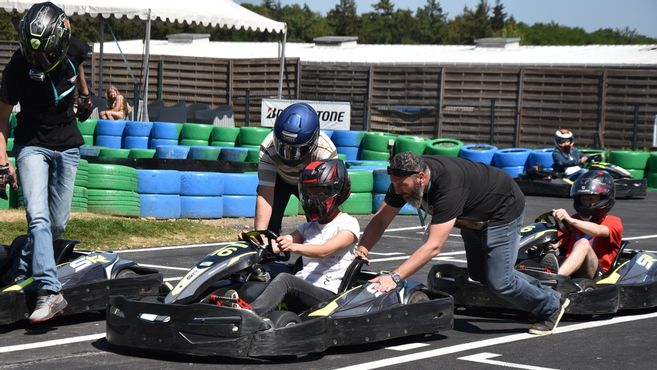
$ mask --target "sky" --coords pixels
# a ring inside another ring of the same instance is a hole
[[[657,38],[657,0],[502,0],[507,15],[513,15],[516,20],[529,24],[555,22],[561,25],[572,27],[580,27],[589,32],[602,28],[622,29],[628,27],[635,30],[642,35]],[[280,0],[282,5],[297,4],[301,5],[306,4],[314,11],[320,12],[324,15],[338,4],[339,0]],[[450,20],[461,13],[466,5],[472,9],[478,4],[479,0],[438,0]],[[427,0],[391,0],[396,9],[409,9],[413,11],[425,5]],[[377,0],[356,0],[358,13],[368,12],[372,10],[371,5],[377,3]],[[239,4],[245,2],[255,4],[260,4],[262,0],[238,0]],[[492,7],[496,0],[487,0]]]

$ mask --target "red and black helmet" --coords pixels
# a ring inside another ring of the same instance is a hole
[[[316,221],[323,222],[348,198],[351,192],[351,184],[350,179],[343,161],[339,159],[326,159],[312,162],[304,168],[299,177],[299,192],[301,203],[308,221]]]
[[[591,170],[580,176],[571,187],[570,195],[574,198],[574,208],[579,214],[585,217],[591,217],[595,220],[601,220],[611,209],[615,203],[615,186],[613,178],[607,172],[600,170]],[[581,199],[582,195],[600,195],[600,200],[594,204],[584,204]]]
[[[18,36],[21,52],[30,65],[40,69],[44,72],[48,72],[60,63],[67,53],[71,36],[71,28],[68,18],[62,9],[50,2],[46,2],[33,5],[22,18],[18,26]]]

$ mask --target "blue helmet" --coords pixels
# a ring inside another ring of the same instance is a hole
[[[320,131],[320,126],[317,112],[309,105],[305,103],[295,103],[283,110],[276,120],[274,126],[274,145],[277,153],[283,162],[289,165],[295,165],[303,162],[306,158],[317,146],[317,141]]]

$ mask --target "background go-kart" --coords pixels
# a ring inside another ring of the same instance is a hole
[[[83,368],[130,368],[153,369],[170,368],[207,367],[220,365],[224,368],[334,369],[339,368],[365,369],[372,368],[404,369],[411,366],[423,369],[487,369],[505,366],[528,369],[558,368],[562,369],[653,368],[652,350],[657,339],[657,309],[620,316],[595,318],[591,320],[567,318],[553,336],[539,337],[526,334],[529,323],[511,316],[485,317],[455,315],[454,329],[434,336],[409,338],[348,348],[334,348],[323,354],[306,356],[295,360],[289,358],[274,362],[220,358],[204,358],[118,349],[109,345],[104,338],[105,323],[101,315],[86,315],[55,319],[47,326],[27,327],[23,324],[0,327],[0,368],[48,368],[52,370]],[[370,270],[391,270],[411,254],[421,242],[422,236],[417,216],[399,216],[370,255]],[[626,239],[633,240],[628,248],[657,250],[657,193],[649,193],[645,199],[622,200],[617,202],[612,212],[623,217]],[[161,269],[170,283],[175,283],[193,263],[218,245],[214,244],[131,251],[122,253],[124,257]],[[557,206],[572,210],[572,201],[568,199],[537,197],[527,197],[525,225],[536,216]],[[458,229],[454,229],[444,249],[434,262],[465,263],[465,255]],[[415,277],[424,283],[430,266],[425,266]],[[363,230],[370,217],[358,216]],[[295,227],[289,221],[283,224],[288,228]]]

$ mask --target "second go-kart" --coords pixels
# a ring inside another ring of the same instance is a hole
[[[628,243],[624,242],[609,272],[597,279],[572,278],[559,275],[541,267],[540,261],[542,257],[558,239],[559,224],[549,212],[538,217],[533,224],[524,227],[521,232],[521,239],[516,268],[522,272],[538,278],[542,284],[551,287],[569,298],[571,302],[565,313],[584,315],[613,314],[620,311],[644,309],[657,307],[657,254],[626,249]],[[508,303],[495,295],[484,285],[469,278],[467,268],[451,264],[439,264],[432,267],[428,277],[428,282],[431,289],[441,290],[451,294],[454,298],[456,306],[495,311],[509,311]]]
[[[290,257],[273,254],[271,241],[277,237],[271,232],[256,231],[248,233],[248,240],[227,245],[211,253],[197,263],[166,297],[137,300],[112,296],[107,315],[107,340],[114,345],[148,350],[207,356],[246,357],[264,357],[298,355],[321,352],[330,347],[369,343],[418,334],[436,333],[453,327],[453,300],[448,295],[430,290],[418,282],[407,280],[395,290],[387,293],[376,292],[366,281],[378,274],[359,271],[364,261],[358,259],[348,268],[336,298],[305,311],[279,310],[263,318],[250,310],[232,306],[229,298],[222,298],[222,292],[229,288],[266,280],[284,265],[279,262]]]
[[[105,309],[109,301],[109,296],[118,294],[134,298],[159,295],[163,279],[161,272],[141,266],[134,262],[120,258],[115,252],[94,252],[75,249],[79,241],[69,240],[56,240],[53,245],[58,277],[62,285],[62,291],[68,303],[67,308],[61,314],[68,315],[92,311],[100,311]],[[36,287],[33,279],[29,277],[10,284],[0,289],[0,325],[10,324],[28,318],[36,303]],[[18,252],[28,239],[24,234],[15,239],[10,246],[0,245],[0,276],[6,276]]]
[[[548,172],[536,167],[532,167],[515,180],[524,194],[529,195],[549,196],[558,197],[569,197],[571,185],[575,182],[576,178],[564,176],[562,173]],[[634,179],[630,172],[619,166],[602,161],[602,154],[597,153],[589,156],[584,167],[590,169],[604,170],[610,174],[614,180],[616,198],[626,198],[645,197],[647,193],[647,179]]]

